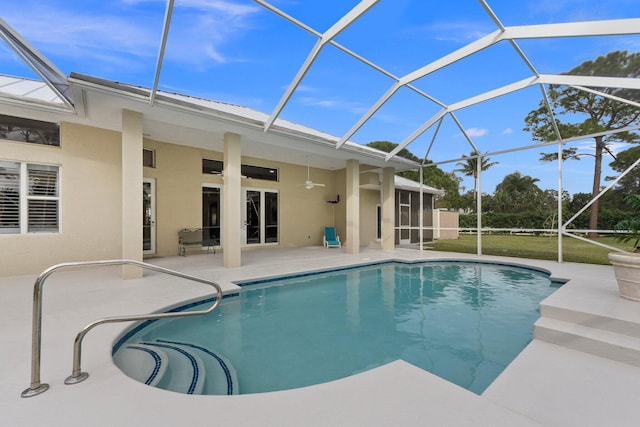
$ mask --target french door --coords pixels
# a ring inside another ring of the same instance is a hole
[[[221,245],[221,188],[216,186],[203,186],[202,195],[202,206],[203,210],[202,215],[203,241],[203,246],[218,247]]]
[[[243,188],[242,192],[245,205],[242,213],[243,215],[242,240],[244,245],[274,244],[278,242],[278,191],[270,190]]]
[[[143,232],[143,254],[156,254],[156,228],[155,224],[156,220],[155,191],[155,179],[151,178],[144,178],[143,181]]]

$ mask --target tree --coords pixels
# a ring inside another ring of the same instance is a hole
[[[445,172],[437,166],[427,166],[423,168],[423,183],[432,187],[444,190],[445,193],[443,197],[435,197],[435,208],[451,208],[455,209],[459,208],[460,201],[459,186],[461,179],[452,172]]]
[[[461,172],[466,176],[472,176],[474,179],[474,186],[473,190],[474,200],[476,199],[477,189],[477,182],[479,174],[478,167],[478,161],[477,157],[481,154],[477,151],[473,150],[469,156],[463,155],[466,160],[463,162],[459,162],[455,165],[461,166],[461,169],[455,170]],[[495,165],[499,162],[490,162],[488,157],[481,157],[480,168],[481,171],[485,171]]]
[[[387,141],[373,141],[367,144],[367,146],[389,153],[394,150],[399,144]],[[398,172],[397,175],[414,181],[419,182],[419,172],[416,170],[410,170],[408,171]],[[418,157],[405,148],[404,148],[397,153],[398,156],[420,163],[422,161]]]
[[[517,171],[506,176],[501,183],[496,186],[493,199],[493,205],[494,211],[499,212],[518,213],[532,211],[539,211],[544,204],[545,198],[545,194],[536,184],[540,179],[522,175]]]
[[[423,184],[446,191],[444,197],[441,199],[436,198],[436,206],[451,208],[457,208],[459,197],[458,189],[459,179],[452,173],[445,172],[436,166],[423,167]],[[367,144],[367,146],[386,152],[390,152],[397,147],[397,144],[387,141],[374,141]],[[414,170],[397,173],[398,175],[419,182],[419,171]],[[418,162],[422,162],[419,158],[406,149],[401,149],[397,155]]]
[[[634,163],[640,156],[640,146],[633,146],[633,147],[618,153],[615,160],[608,164],[612,169],[620,173],[624,171]],[[624,194],[640,194],[640,166],[636,166],[633,170],[630,171],[618,181],[617,188]],[[606,177],[605,180],[609,181],[617,178],[614,177]]]
[[[398,144],[392,142],[386,141],[373,141],[367,144],[367,146],[389,153],[394,150],[398,145]],[[421,162],[421,159],[416,156],[405,148],[404,148],[399,151],[397,155],[404,158],[417,162]]]
[[[548,93],[551,105],[561,137],[565,138],[620,129],[639,122],[640,108],[599,95],[591,93],[569,86],[550,85]],[[583,63],[563,74],[571,75],[616,77],[640,77],[640,53],[629,54],[625,51],[616,51]],[[600,190],[603,153],[613,155],[610,147],[613,142],[638,142],[639,136],[631,131],[594,137],[595,147],[593,154],[578,153],[575,147],[563,150],[562,160],[571,159],[579,160],[581,156],[589,155],[595,158],[592,188],[592,197],[596,196]],[[558,140],[545,103],[541,100],[538,109],[531,111],[525,119],[525,130],[530,131],[534,140],[548,142]],[[640,101],[640,91],[616,88],[592,88],[603,93],[636,102]],[[594,230],[598,229],[598,201],[594,201],[590,209],[589,229]],[[541,153],[541,161],[557,160],[557,155]],[[569,120],[562,122],[557,118],[564,115]]]

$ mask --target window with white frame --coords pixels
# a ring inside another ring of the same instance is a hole
[[[59,167],[55,166],[20,162],[0,161],[0,234],[15,234],[59,231]]]

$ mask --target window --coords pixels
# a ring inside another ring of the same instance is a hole
[[[202,161],[202,174],[214,174],[218,175],[222,174],[223,170],[223,162],[218,160],[204,159]]]
[[[59,170],[57,166],[0,161],[0,234],[16,234],[30,232],[57,232],[59,228]]]
[[[241,167],[241,173],[243,178],[252,179],[257,179],[278,182],[279,180],[279,172],[277,168],[271,168],[242,164]],[[222,175],[224,166],[224,161],[207,159],[203,159],[202,164],[202,174],[209,174]]]
[[[15,117],[4,115],[0,115],[0,139],[5,139],[15,141],[54,146],[60,146],[60,136],[59,125],[54,123]]]
[[[242,175],[248,178],[254,179],[258,179],[278,182],[278,168],[268,168],[262,167],[243,164],[241,167],[241,171]]]
[[[6,234],[11,233],[20,233],[20,164],[18,163],[0,161],[0,233]]]
[[[151,149],[143,149],[143,167],[146,167],[155,168],[156,166],[155,150]]]

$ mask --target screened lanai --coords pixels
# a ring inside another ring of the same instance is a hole
[[[386,156],[389,161],[405,148],[422,160],[424,167],[437,166],[452,174],[460,161],[489,158],[500,163],[484,173],[479,166],[476,192],[491,192],[504,176],[515,171],[538,178],[542,188],[568,193],[591,192],[593,169],[591,156],[580,162],[539,162],[540,152],[561,154],[564,148],[573,147],[586,154],[593,153],[594,139],[640,130],[638,117],[615,129],[586,128],[578,135],[565,135],[559,125],[552,126],[553,135],[543,142],[533,139],[531,132],[523,130],[528,113],[540,107],[551,123],[584,120],[582,113],[560,115],[549,94],[550,87],[568,88],[640,110],[640,81],[638,73],[621,75],[605,68],[582,74],[565,74],[579,65],[615,51],[640,52],[640,5],[636,0],[567,2],[458,0],[437,4],[416,0],[398,2],[389,0],[280,2],[274,1],[194,1],[116,2],[88,7],[82,2],[49,1],[46,5],[30,0],[3,7],[0,34],[6,43],[0,51],[4,58],[2,74],[38,78],[47,84],[53,96],[47,102],[72,111],[81,104],[68,90],[67,76],[75,72],[152,88],[147,102],[153,107],[158,89],[245,106],[269,113],[262,125],[265,134],[273,133],[276,119],[284,119],[337,136],[336,150],[343,150],[347,141],[364,145],[372,141],[389,141],[399,145]],[[557,208],[558,261],[562,261],[562,236],[583,239],[582,233],[568,231],[577,214],[567,219],[559,197]],[[15,101],[16,95],[37,97],[41,94],[5,85],[0,90],[4,103]],[[482,199],[477,197],[477,252],[482,252]],[[612,140],[612,152],[639,142],[637,137],[629,143]],[[618,178],[638,167],[636,160]],[[315,167],[331,167],[312,157]],[[594,200],[618,182],[613,180]],[[476,186],[464,177],[461,186]],[[53,27],[40,25],[44,22],[54,22]]]

